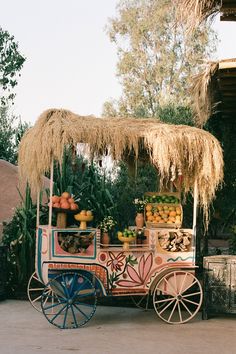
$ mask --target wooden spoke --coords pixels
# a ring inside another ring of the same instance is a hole
[[[169,298],[163,299],[162,300],[158,300],[154,302],[155,304],[160,303],[167,302],[165,301],[170,301],[176,299],[173,297]]]
[[[181,299],[180,301],[182,305],[183,305],[190,315],[191,317],[193,314]]]
[[[185,298],[185,299],[182,300],[185,301],[186,301],[197,306],[198,306],[198,303]]]
[[[190,288],[199,281],[196,279],[195,281],[188,286],[186,286],[188,287],[183,290],[185,291],[182,291],[182,295],[183,294]]]
[[[180,304],[178,301],[178,309],[180,321],[182,323],[183,322],[182,318],[181,307],[180,309]]]
[[[200,290],[199,292],[195,292],[190,294],[182,295],[182,299],[183,298],[194,296],[199,295],[201,294]]]
[[[171,304],[176,300],[174,298],[170,303],[165,306],[160,313],[160,315],[168,308],[169,308]]]
[[[185,273],[184,278],[181,285],[179,292],[181,295],[183,287],[188,273]]]
[[[176,307],[178,303],[178,301],[176,300],[172,310],[169,316],[168,321],[169,323],[172,317]]]

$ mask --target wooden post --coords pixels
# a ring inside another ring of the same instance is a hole
[[[197,183],[195,180],[194,187],[194,191],[193,196],[194,200],[193,209],[193,227],[192,225],[193,233],[193,241],[192,245],[194,249],[194,262],[195,264],[196,254],[196,246],[197,228],[197,216],[198,198],[198,190]]]
[[[52,204],[51,200],[52,202],[53,188],[53,178],[54,162],[52,158],[50,173],[50,195],[49,212],[49,227],[53,226],[52,225]]]
[[[67,214],[64,212],[61,212],[57,213],[57,227],[60,228],[64,228],[62,229],[66,228],[67,224]]]
[[[194,192],[193,196],[194,200],[193,209],[193,231],[196,235],[196,228],[197,218],[197,214],[198,198],[198,192],[197,183],[195,180],[194,187]]]
[[[38,228],[40,220],[39,219],[40,205],[40,199],[39,201],[40,197],[40,191],[38,188],[37,195],[37,211],[36,224],[36,228]]]

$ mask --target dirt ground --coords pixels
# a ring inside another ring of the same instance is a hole
[[[105,306],[98,306],[95,316],[83,328],[70,330],[61,330],[49,324],[42,314],[36,311],[27,301],[12,300],[0,301],[0,316],[1,320],[0,331],[0,354],[32,354],[36,353],[53,354],[71,354],[72,352],[84,354],[145,354],[179,354],[200,354],[232,354],[236,353],[236,317],[216,317],[202,322],[200,313],[192,322],[182,325],[172,325],[166,324],[160,320],[152,309],[146,312],[140,309]]]

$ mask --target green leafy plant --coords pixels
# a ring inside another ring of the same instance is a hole
[[[25,292],[28,281],[29,278],[34,271],[35,267],[34,261],[35,255],[36,222],[37,206],[33,203],[29,186],[27,184],[24,197],[21,195],[22,202],[20,206],[16,208],[12,220],[8,223],[4,223],[2,243],[7,246],[9,250],[8,257],[8,274],[7,291],[10,296],[15,296],[16,293]],[[47,221],[47,208],[41,207],[40,213],[41,221],[46,224]]]

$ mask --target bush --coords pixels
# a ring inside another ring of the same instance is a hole
[[[7,279],[6,289],[8,296],[14,296],[18,293],[25,292],[27,286],[28,280],[35,269],[35,265],[34,261],[35,257],[36,222],[36,211],[37,209],[36,205],[32,202],[30,190],[29,186],[27,185],[25,193],[25,198],[22,197],[22,202],[21,206],[16,208],[15,213],[12,219],[9,223],[4,223],[3,232],[3,238],[2,240],[3,244],[7,246],[9,251],[8,254],[7,265],[8,281]],[[47,213],[45,209],[41,207],[40,214],[41,218],[46,221]]]

